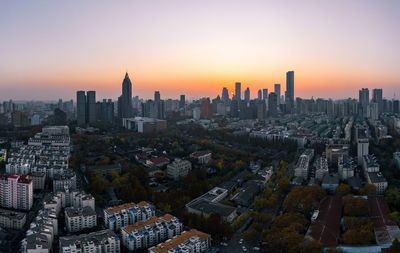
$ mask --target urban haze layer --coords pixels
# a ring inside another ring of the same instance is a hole
[[[351,98],[336,100],[317,98],[305,99],[295,96],[295,71],[287,71],[284,93],[281,84],[274,84],[272,88],[259,89],[254,99],[248,87],[242,92],[242,83],[236,82],[232,93],[226,88],[215,98],[204,97],[189,102],[184,94],[177,98],[164,99],[159,91],[154,91],[154,99],[142,99],[132,93],[133,84],[127,72],[123,78],[120,95],[116,101],[110,99],[96,100],[96,91],[77,91],[75,100],[52,102],[31,101],[25,102],[4,101],[0,105],[0,251],[36,253],[137,252],[162,253],[248,252],[398,252],[400,235],[400,127],[399,100],[386,98],[382,89],[360,89],[358,99]]]

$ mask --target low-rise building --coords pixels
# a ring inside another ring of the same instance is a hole
[[[368,183],[373,184],[376,188],[376,193],[379,194],[383,194],[387,188],[388,187],[388,183],[387,181],[381,172],[368,172],[366,173],[367,177],[366,178]]]
[[[180,234],[182,230],[182,223],[175,217],[169,214],[165,214],[164,216],[160,217],[153,216],[148,220],[127,226],[122,229],[122,242],[125,247],[130,251],[141,249],[146,249],[173,237]]]
[[[208,217],[212,214],[218,214],[221,218],[227,222],[232,222],[237,216],[237,211],[234,207],[216,202],[211,202],[201,198],[198,198],[191,201],[191,202],[186,205],[186,208],[189,213],[193,213],[207,217]]]
[[[211,246],[211,239],[210,235],[200,231],[193,229],[189,231],[185,231],[181,234],[167,241],[156,246],[152,247],[147,251],[150,253],[177,253],[181,252],[190,253],[201,253],[205,252],[209,250]]]
[[[104,209],[104,218],[105,226],[110,229],[117,232],[123,227],[136,223],[140,221],[144,221],[155,215],[155,206],[150,203],[143,201],[137,204],[133,203],[127,203],[120,205]]]
[[[93,233],[77,235],[62,237],[60,237],[59,242],[60,253],[90,253],[94,252],[109,253],[117,253],[121,252],[120,245],[120,239],[113,231],[109,230],[101,230]]]
[[[0,227],[2,228],[19,230],[22,229],[25,224],[26,220],[26,214],[22,212],[18,212],[4,209],[0,209]]]
[[[140,133],[154,133],[162,131],[166,129],[167,127],[167,121],[165,120],[153,118],[141,117],[136,117],[134,118],[123,118],[122,121],[123,127],[127,129],[136,131]]]
[[[296,164],[295,169],[295,173],[294,173],[296,177],[308,178],[309,168],[312,158],[313,160],[314,154],[314,150],[312,149],[306,149],[299,158],[297,163]]]
[[[380,167],[375,156],[373,155],[365,155],[363,158],[362,163],[362,167],[365,173],[366,172],[378,172],[380,171]]]
[[[188,174],[192,167],[190,161],[185,160],[176,158],[171,164],[167,165],[167,176],[172,179],[177,180],[182,177],[184,177]]]
[[[210,151],[196,151],[191,154],[190,157],[194,159],[200,164],[206,164],[211,160],[212,154]]]
[[[65,219],[66,227],[68,232],[77,232],[79,231],[97,226],[97,216],[95,211],[90,207],[77,208],[73,207],[69,207],[65,209]]]

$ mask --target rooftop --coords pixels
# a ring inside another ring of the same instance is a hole
[[[121,204],[121,205],[110,207],[104,210],[106,212],[109,214],[112,214],[120,212],[120,211],[130,209],[136,207],[144,207],[150,205],[148,204],[150,203],[143,201],[137,204],[133,203],[133,202]]]
[[[175,218],[177,218],[169,214],[165,214],[165,215],[160,217],[154,216],[145,221],[143,221],[130,225],[127,226],[122,229],[129,234],[136,230],[138,230],[146,226],[152,225],[156,223],[157,222],[161,222],[163,221],[168,222]]]
[[[181,235],[177,236],[172,239],[165,242],[157,245],[157,246],[150,248],[153,252],[161,253],[165,253],[172,249],[176,248],[178,246],[183,243],[184,243],[193,237],[197,237],[203,240],[208,240],[210,236],[210,235],[207,234],[203,232],[193,229],[189,231],[184,231]]]

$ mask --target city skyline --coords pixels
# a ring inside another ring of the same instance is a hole
[[[363,87],[384,89],[384,97],[391,99],[395,95],[399,99],[398,87],[400,76],[396,68],[396,60],[400,55],[397,46],[400,42],[396,24],[400,23],[399,11],[400,3],[395,1],[387,1],[383,4],[372,1],[341,1],[326,3],[315,1],[284,1],[285,4],[260,1],[253,1],[245,5],[233,1],[190,3],[174,1],[167,4],[162,2],[142,3],[122,2],[118,5],[99,1],[94,5],[90,2],[80,3],[74,1],[58,4],[42,1],[38,3],[25,3],[15,1],[1,4],[0,26],[2,43],[0,66],[0,100],[52,100],[56,98],[73,99],[77,90],[96,90],[98,99],[108,98],[117,99],[120,93],[121,76],[128,70],[133,84],[132,95],[151,99],[155,90],[159,90],[164,98],[177,98],[183,93],[189,99],[207,96],[214,97],[220,93],[222,87],[227,87],[231,93],[234,89],[235,82],[241,82],[243,90],[249,86],[253,98],[257,97],[257,90],[267,88],[272,92],[275,83],[280,83],[282,88],[286,87],[285,72],[292,69],[296,72],[296,96],[307,98],[320,97],[337,99],[350,97],[357,98],[357,91]]]

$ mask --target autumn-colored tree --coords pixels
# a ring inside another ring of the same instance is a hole
[[[350,186],[344,183],[342,183],[337,187],[336,192],[336,194],[340,196],[345,196],[349,194],[351,194],[351,190]]]
[[[289,184],[289,180],[287,176],[281,176],[283,177],[279,178],[277,185],[278,186],[278,190],[281,192],[285,192],[288,188]]]
[[[370,196],[371,195],[375,195],[376,193],[376,189],[375,185],[371,184],[366,184],[365,186],[360,189],[360,194],[362,195],[366,195]]]
[[[271,229],[279,231],[285,228],[290,227],[299,232],[304,232],[308,224],[308,220],[301,214],[292,212],[288,212],[281,215],[276,218],[273,223]]]
[[[287,211],[299,212],[304,214],[308,213],[319,206],[319,203],[322,198],[326,196],[326,192],[318,185],[314,185],[312,186],[303,186],[297,187],[290,192],[287,196],[283,204],[284,209]]]
[[[345,196],[344,198],[343,196],[344,208],[344,214],[345,216],[349,216],[364,217],[368,215],[369,211],[369,205],[367,201],[367,200],[360,198],[356,198],[352,196]]]

